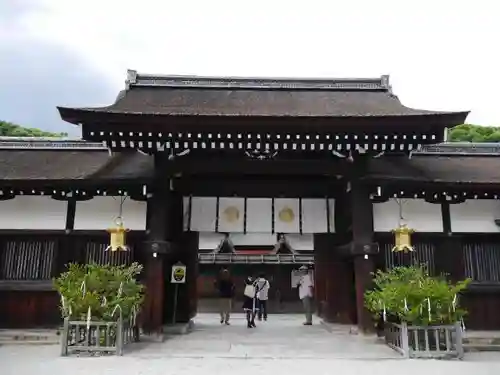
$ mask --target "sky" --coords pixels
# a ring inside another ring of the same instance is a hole
[[[500,72],[499,23],[500,4],[492,0],[427,0],[411,1],[389,0],[254,0],[250,1],[218,0],[83,0],[0,0],[0,119],[46,130],[79,133],[76,128],[60,120],[55,106],[98,106],[111,104],[123,88],[127,68],[146,73],[230,76],[319,77],[376,77],[388,73],[394,90],[405,106],[424,109],[447,110],[472,110],[467,122],[484,125],[500,125]]]

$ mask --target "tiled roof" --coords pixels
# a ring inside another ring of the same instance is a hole
[[[67,150],[63,149],[59,150],[13,149],[0,149],[0,180],[7,181],[18,180],[77,180],[88,179],[105,180],[138,179],[148,178],[153,169],[152,158],[136,152],[115,154],[111,156],[107,150]]]
[[[500,184],[500,155],[460,154],[436,155],[428,155],[414,155],[410,158],[398,156],[387,156],[374,160],[370,164],[369,179],[390,180],[413,181],[440,183],[483,184]]]
[[[153,177],[153,158],[134,151],[110,154],[107,149],[96,144],[89,148],[86,142],[72,141],[34,141],[19,140],[12,142],[3,140],[0,144],[0,181],[42,180],[103,180],[114,181],[122,179],[131,180],[143,180]],[[500,184],[500,146],[496,144],[452,144],[428,146],[420,153],[414,153],[411,157],[383,155],[379,158],[371,160],[369,166],[369,179],[475,184]]]
[[[273,117],[382,117],[405,116],[448,115],[458,116],[455,125],[464,122],[467,112],[452,113],[448,112],[422,110],[405,107],[392,92],[387,76],[376,78],[336,79],[240,78],[233,78],[145,75],[130,71],[126,89],[120,93],[115,103],[107,107],[91,108],[71,108],[59,107],[61,117],[68,122],[79,123],[82,115],[97,114],[165,115],[170,116],[240,116]]]

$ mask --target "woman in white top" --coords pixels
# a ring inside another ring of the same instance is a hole
[[[254,283],[253,278],[249,277],[245,280],[244,299],[243,308],[246,314],[247,322],[247,328],[256,328],[255,320],[256,312],[258,309],[258,305],[256,293],[257,293]]]

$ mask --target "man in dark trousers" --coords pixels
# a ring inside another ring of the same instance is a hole
[[[232,308],[232,300],[234,296],[234,284],[227,269],[222,269],[220,273],[218,278],[215,283],[215,287],[218,293],[219,301],[220,323],[223,324],[230,325],[229,321]]]
[[[266,322],[267,320],[268,313],[267,308],[267,304],[270,285],[269,281],[268,281],[263,273],[261,273],[254,283],[256,289],[258,305],[259,308],[258,313],[258,318],[260,322],[263,317]]]

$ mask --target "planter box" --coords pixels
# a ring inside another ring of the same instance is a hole
[[[66,317],[61,335],[61,355],[66,356],[73,353],[79,353],[83,352],[90,353],[113,353],[117,355],[123,355],[124,346],[129,343],[139,341],[139,332],[138,327],[132,326],[127,322],[120,318],[115,322],[91,321],[88,329],[86,321],[71,321]]]
[[[455,358],[462,359],[464,354],[462,331],[462,327],[458,322],[453,325],[425,326],[414,326],[403,323],[397,324],[395,323],[385,322],[384,327],[384,334],[386,344],[407,358]]]

